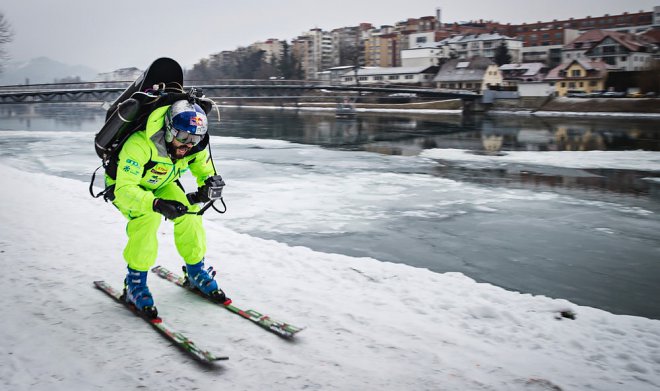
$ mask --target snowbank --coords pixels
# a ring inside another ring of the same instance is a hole
[[[518,163],[559,167],[588,169],[593,168],[621,169],[651,171],[660,171],[660,153],[653,151],[549,151],[542,152],[536,151],[503,151],[493,155],[475,154],[471,151],[459,149],[438,149],[425,149],[420,155],[425,157],[450,161],[481,163],[492,165],[507,163]]]
[[[281,390],[304,389],[363,390],[508,390],[543,389],[652,390],[660,387],[660,321],[628,316],[620,316],[559,300],[506,291],[492,285],[479,284],[459,273],[438,274],[404,265],[318,252],[239,234],[215,222],[207,222],[209,247],[208,262],[220,269],[219,282],[238,305],[262,311],[280,319],[308,327],[293,343],[279,338],[152,275],[149,282],[161,315],[203,347],[231,358],[214,369],[198,366],[138,319],[92,286],[93,279],[104,279],[119,287],[125,273],[121,253],[125,241],[123,217],[110,205],[89,197],[86,184],[77,181],[24,172],[2,165],[0,251],[5,279],[0,289],[2,343],[0,347],[0,388],[11,390],[128,389],[140,388],[164,390],[199,389]],[[164,221],[161,230],[160,263],[175,271],[181,266],[171,237],[172,225]],[[560,316],[566,309],[577,313],[575,321]]]

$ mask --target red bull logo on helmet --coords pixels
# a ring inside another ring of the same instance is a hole
[[[199,116],[195,116],[190,118],[190,125],[193,126],[199,127],[204,126],[204,118],[203,118]]]

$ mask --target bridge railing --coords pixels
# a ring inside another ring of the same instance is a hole
[[[242,98],[250,96],[261,97],[265,96],[273,98],[292,98],[297,96],[313,94],[324,95],[358,94],[362,96],[370,94],[381,96],[401,96],[416,97],[426,99],[450,99],[475,100],[481,97],[481,94],[469,91],[462,91],[389,84],[364,86],[333,84],[320,80],[240,80],[194,80],[186,81],[186,87],[197,87],[203,89],[208,97],[231,97]],[[60,83],[0,86],[0,103],[16,103],[104,101],[111,101],[117,98],[118,94],[134,81],[130,81],[100,82]]]

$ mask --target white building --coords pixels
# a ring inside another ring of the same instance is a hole
[[[508,52],[511,57],[511,63],[517,63],[522,62],[523,41],[517,38],[513,38],[498,34],[457,35],[437,42],[421,43],[428,38],[434,33],[420,33],[418,34],[411,34],[410,47],[401,51],[401,61],[402,65],[407,67],[412,66],[437,65],[440,58],[450,58],[450,56],[454,56],[459,59],[467,60],[474,57],[484,57],[492,60],[495,57],[497,48],[503,43],[507,46]],[[416,43],[419,38],[420,43]]]
[[[503,43],[507,46],[509,55],[511,56],[511,62],[516,63],[522,61],[522,55],[523,41],[518,38],[514,38],[495,33],[492,34],[458,35],[453,37],[447,38],[439,42],[442,46],[447,46],[450,53],[455,53],[459,59],[469,59],[476,56],[485,57],[490,59],[494,58],[498,47]]]
[[[436,84],[436,88],[446,89],[475,91],[480,92],[488,89],[489,86],[503,85],[503,76],[497,65],[487,58],[483,57],[474,57],[468,60],[456,59],[448,60],[441,68],[433,80]]]
[[[356,82],[354,69],[344,73],[342,79],[342,84],[347,85],[355,85],[358,81],[360,85],[379,84],[399,84],[422,85],[430,85],[438,69],[436,66],[422,66],[418,67],[374,67],[360,68],[357,73],[357,80]]]
[[[435,44],[435,32],[433,31],[424,32],[412,33],[408,35],[408,47],[403,49],[407,49],[423,47],[433,44]]]
[[[401,62],[403,67],[414,67],[438,65],[440,58],[447,57],[448,49],[446,46],[440,46],[436,43],[432,43],[425,46],[421,45],[413,48],[405,49],[401,51]]]

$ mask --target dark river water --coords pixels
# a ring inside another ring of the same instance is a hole
[[[637,150],[656,151],[655,168],[660,156],[660,119],[623,118],[536,118],[527,116],[434,114],[359,113],[356,119],[336,119],[331,112],[289,111],[276,109],[222,108],[220,125],[212,115],[214,158],[227,182],[226,197],[230,210],[226,215],[206,215],[239,232],[323,251],[407,264],[440,272],[462,272],[478,281],[491,283],[511,290],[566,299],[621,314],[637,315],[660,319],[660,218],[660,171],[641,161],[638,169],[615,169],[605,163],[589,169],[512,161],[497,164],[430,159],[419,154],[434,148],[470,150],[473,154],[495,156],[511,151],[620,151],[622,155]],[[74,105],[0,106],[0,131],[12,136],[0,138],[4,162],[20,162],[24,168],[87,181],[98,162],[91,141],[103,122],[103,112],[96,106]],[[72,132],[64,142],[57,133]],[[19,149],[16,140],[26,140]]]

